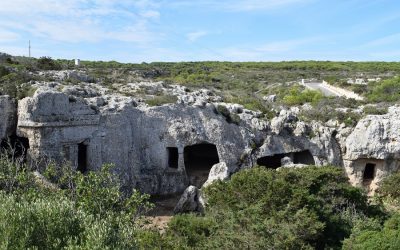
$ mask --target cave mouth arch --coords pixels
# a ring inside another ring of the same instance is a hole
[[[314,165],[315,165],[315,161],[313,156],[309,150],[306,150],[302,151],[293,153],[293,163],[297,164]]]
[[[281,162],[284,157],[289,157],[294,164],[296,164],[315,165],[315,161],[313,156],[309,150],[304,150],[304,151],[276,154],[268,156],[261,157],[257,159],[257,165],[272,169],[276,169],[282,166],[282,162]]]
[[[281,161],[286,155],[287,154],[274,154],[276,155],[266,156],[262,157],[257,159],[257,165],[272,169],[276,169],[282,166]]]
[[[184,163],[186,172],[189,179],[190,185],[193,185],[199,188],[202,186],[207,179],[211,168],[213,165],[219,163],[219,158],[218,151],[216,145],[208,143],[202,143],[184,147]]]

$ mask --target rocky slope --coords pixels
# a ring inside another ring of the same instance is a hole
[[[386,116],[369,116],[361,120],[354,129],[330,122],[326,124],[318,122],[305,123],[299,119],[300,108],[282,109],[277,116],[269,120],[261,117],[261,113],[246,109],[241,105],[221,102],[222,98],[207,89],[189,90],[183,86],[147,81],[107,86],[91,83],[91,78],[82,72],[45,72],[51,76],[55,82],[31,82],[31,87],[36,89],[35,94],[17,102],[6,96],[0,96],[0,136],[3,140],[15,133],[21,138],[29,140],[28,160],[37,162],[49,158],[61,164],[67,162],[83,172],[100,168],[104,163],[113,163],[127,188],[137,188],[146,193],[164,195],[182,193],[188,186],[193,185],[192,194],[205,183],[209,183],[215,179],[226,179],[233,173],[257,164],[272,168],[301,166],[305,164],[332,165],[345,168],[352,183],[374,190],[378,182],[386,175],[397,170],[399,155],[399,107],[392,107]],[[146,104],[134,93],[154,93],[176,97],[176,103],[152,107]],[[73,79],[82,83],[76,84],[61,83],[67,79]]]

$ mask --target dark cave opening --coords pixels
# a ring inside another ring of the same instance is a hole
[[[364,170],[363,176],[363,180],[364,184],[366,181],[367,183],[372,181],[373,180],[375,176],[375,172],[376,164],[371,163],[367,163]]]
[[[257,165],[266,167],[267,168],[276,169],[282,166],[281,161],[287,154],[276,154],[274,155],[262,157],[257,159]]]
[[[211,167],[215,164],[219,163],[219,158],[217,149],[215,144],[207,144],[198,144],[190,146],[186,146],[184,149],[184,161],[186,172],[189,178],[190,184],[200,188],[204,183],[207,180]]]
[[[293,163],[296,164],[315,165],[315,162],[313,157],[310,151],[308,150],[304,150],[304,151],[289,153],[277,154],[269,156],[261,157],[257,159],[257,165],[272,169],[276,169],[282,166],[282,162],[281,162],[284,157],[288,157],[292,158]]]
[[[306,151],[296,152],[294,153],[293,162],[293,163],[297,164],[314,165],[315,165],[315,162],[313,156],[309,150],[304,150]]]
[[[177,169],[178,167],[178,163],[179,157],[178,148],[174,147],[169,147],[167,148],[168,154],[168,167],[170,168]]]
[[[82,173],[86,173],[88,169],[87,168],[87,145],[86,145],[83,143],[79,143],[78,146],[78,163],[77,170],[81,172]]]

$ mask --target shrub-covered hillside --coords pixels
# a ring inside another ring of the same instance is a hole
[[[397,214],[385,222],[389,214],[380,203],[371,204],[362,190],[351,186],[340,167],[308,167],[297,169],[284,169],[277,171],[258,167],[237,173],[227,182],[217,182],[204,190],[208,203],[204,215],[188,214],[176,215],[168,225],[166,231],[162,233],[146,225],[143,215],[151,208],[146,195],[142,195],[135,191],[129,194],[122,191],[119,183],[110,171],[110,166],[106,166],[99,172],[91,172],[85,175],[72,171],[66,166],[60,168],[50,165],[45,173],[47,181],[40,177],[25,165],[21,165],[2,157],[0,163],[0,244],[2,249],[184,249],[340,249],[344,240],[346,249],[368,249],[363,246],[388,246],[380,249],[390,249],[388,244],[371,240],[365,241],[365,237],[385,239],[392,243],[398,241],[399,229],[397,225]],[[382,191],[383,197],[392,197],[398,193],[390,190]]]

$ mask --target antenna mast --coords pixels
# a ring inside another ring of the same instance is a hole
[[[29,39],[29,59],[31,56],[31,43]]]

